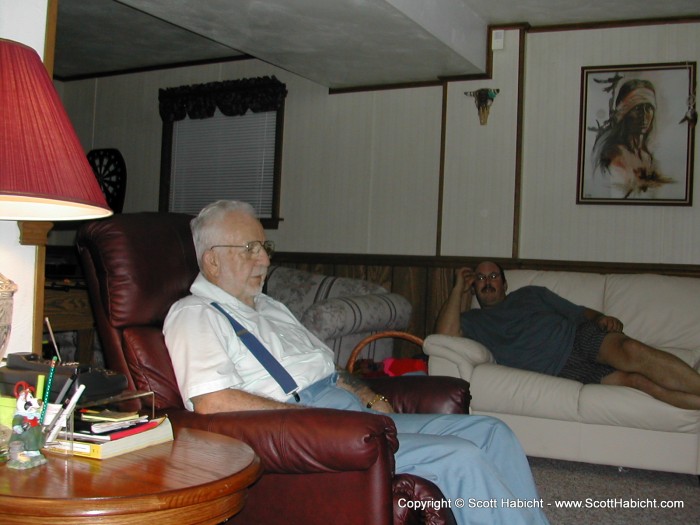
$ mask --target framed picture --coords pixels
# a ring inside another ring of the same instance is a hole
[[[577,204],[692,205],[692,187],[695,114],[695,62],[675,63],[617,66],[583,67],[581,75],[581,97],[579,135],[578,183]]]

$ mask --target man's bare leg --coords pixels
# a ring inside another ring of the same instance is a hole
[[[616,371],[602,378],[601,384],[625,386],[640,390],[659,400],[679,408],[688,409],[700,410],[700,396],[677,391],[669,390],[662,387],[640,374],[618,371]]]
[[[700,409],[700,374],[676,356],[649,346],[622,333],[610,333],[604,339],[598,354],[598,361],[617,369],[619,371],[605,377],[602,382],[606,384],[614,384],[628,386],[641,390],[660,400],[681,408]]]

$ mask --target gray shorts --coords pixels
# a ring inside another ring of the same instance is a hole
[[[603,340],[608,333],[600,329],[595,321],[585,321],[577,327],[574,343],[571,353],[558,376],[578,381],[584,384],[600,383],[603,378],[616,370],[612,367],[597,362],[597,356]]]

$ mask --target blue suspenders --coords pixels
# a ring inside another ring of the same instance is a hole
[[[238,337],[246,345],[253,355],[279,385],[286,394],[294,397],[297,402],[300,400],[297,392],[299,388],[296,382],[286,370],[255,336],[246,329],[217,303],[212,301],[211,305],[222,313],[229,321]]]

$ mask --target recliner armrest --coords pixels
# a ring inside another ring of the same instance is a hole
[[[265,472],[292,474],[321,473],[367,470],[386,454],[393,459],[393,454],[398,448],[395,425],[390,418],[370,413],[311,408],[283,410],[230,412],[206,415],[193,413],[185,410],[169,411],[168,415],[175,425],[204,430],[226,435],[243,441],[252,447],[261,460]]]
[[[425,413],[468,414],[471,397],[469,383],[462,379],[453,377],[437,376],[405,375],[406,376],[368,378],[364,380],[372,390],[383,395],[388,398],[397,413]]]
[[[333,339],[351,334],[400,329],[408,324],[411,313],[411,305],[403,296],[393,293],[383,293],[352,296],[334,297],[319,301],[310,306],[299,321],[322,340]]]

